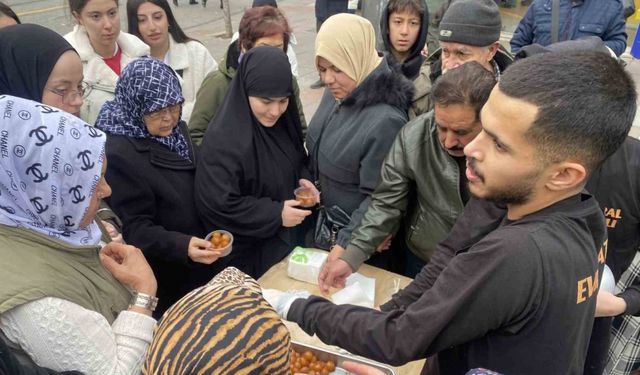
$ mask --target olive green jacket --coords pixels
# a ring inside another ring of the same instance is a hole
[[[432,84],[430,78],[430,62],[425,59],[421,67],[418,76],[413,81],[415,91],[412,100],[411,106],[408,112],[409,120],[411,120],[433,109],[434,104],[431,95]]]
[[[194,143],[200,145],[204,136],[206,130],[210,122],[215,116],[223,102],[230,85],[231,81],[236,74],[236,70],[231,67],[227,68],[226,58],[220,62],[218,69],[208,74],[203,81],[197,93],[193,110],[188,125],[190,135]],[[294,94],[300,116],[300,120],[303,130],[303,134],[306,134],[307,125],[304,117],[303,108],[299,95],[299,87],[294,76],[293,83]]]
[[[372,195],[370,204],[359,226],[353,231],[350,243],[342,257],[355,270],[374,253],[376,248],[386,236],[396,232],[404,218],[406,234],[405,240],[410,250],[423,261],[428,261],[438,243],[446,237],[464,207],[459,188],[460,171],[456,162],[439,144],[433,110],[407,123],[398,134],[382,166],[380,183]]]
[[[0,300],[0,314],[20,305],[46,297],[53,297],[66,300],[103,315],[111,325],[120,311],[127,309],[131,296],[130,292],[105,269],[99,258],[100,246],[73,246],[59,239],[43,235],[27,229],[0,225]]]

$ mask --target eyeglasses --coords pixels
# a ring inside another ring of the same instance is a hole
[[[61,89],[57,89],[45,88],[50,92],[61,97],[63,102],[67,104],[72,101],[78,97],[84,97],[85,93],[88,91],[89,87],[88,83],[82,82],[76,90]]]
[[[147,118],[147,119],[154,120],[160,119],[166,113],[168,113],[173,116],[178,116],[180,113],[182,105],[181,103],[172,106],[166,107],[157,111],[152,112],[145,115],[143,116]]]

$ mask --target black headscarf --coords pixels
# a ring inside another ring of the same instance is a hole
[[[280,48],[261,46],[252,49],[244,55],[220,110],[209,126],[203,140],[196,175],[196,195],[204,221],[208,225],[223,228],[246,237],[267,238],[275,235],[281,228],[280,218],[283,200],[294,199],[293,190],[297,187],[306,159],[298,111],[293,93],[293,80],[287,56]],[[289,106],[274,126],[269,128],[261,125],[251,112],[248,96],[267,97],[289,97]]]
[[[228,71],[232,69],[237,71],[239,63],[240,56],[240,52],[239,39],[237,39],[229,45],[225,59],[225,63]]]
[[[41,102],[43,91],[50,74],[61,55],[68,50],[75,50],[63,37],[51,30],[35,24],[20,24],[7,27],[0,30],[0,94],[6,94]]]
[[[275,0],[254,0],[252,6],[252,8],[263,6],[271,6],[275,8],[277,8],[277,1]]]
[[[419,35],[416,41],[412,46],[409,55],[401,65],[401,69],[404,76],[411,80],[415,79],[418,75],[425,58],[421,53],[426,42],[429,22],[429,15],[427,5],[424,4],[425,13],[423,15]],[[393,63],[398,63],[392,53],[392,46],[389,34],[389,10],[388,5],[384,9],[380,21],[380,26],[382,38],[385,48],[388,53],[387,58]]]

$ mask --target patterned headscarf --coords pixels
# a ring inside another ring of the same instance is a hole
[[[96,121],[96,127],[112,135],[119,135],[136,138],[150,138],[164,145],[185,159],[189,160],[189,151],[186,139],[176,126],[170,135],[165,137],[153,136],[149,133],[143,119],[144,115],[184,102],[181,86],[175,72],[166,64],[156,59],[144,57],[135,60],[126,66],[117,82],[114,100],[106,102],[102,107]]]
[[[90,126],[75,116],[51,107],[29,100],[6,95],[0,97],[0,112],[3,118],[0,122],[0,224],[15,227],[24,227],[45,235],[56,238],[76,246],[98,244],[102,233],[94,221],[85,228],[80,228],[79,224],[85,216],[100,178],[105,157],[106,137],[104,133]]]

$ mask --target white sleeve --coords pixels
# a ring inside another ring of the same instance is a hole
[[[157,321],[148,316],[130,311],[122,311],[112,325],[100,314],[63,299],[46,297],[14,308],[0,315],[0,327],[9,339],[25,350],[38,365],[58,371],[76,370],[89,375],[112,375],[139,374]]]
[[[189,86],[188,93],[183,85],[183,94],[185,98],[185,101],[182,106],[182,114],[181,119],[188,124],[194,107],[196,97],[201,85],[205,78],[209,73],[218,69],[218,64],[205,46],[198,42],[190,42],[193,46],[194,52],[190,54],[189,68],[194,70],[190,75],[192,81]]]
[[[287,51],[287,55],[290,63],[293,76],[297,78],[298,76],[298,66],[297,57],[292,45],[291,42],[288,46]]]

